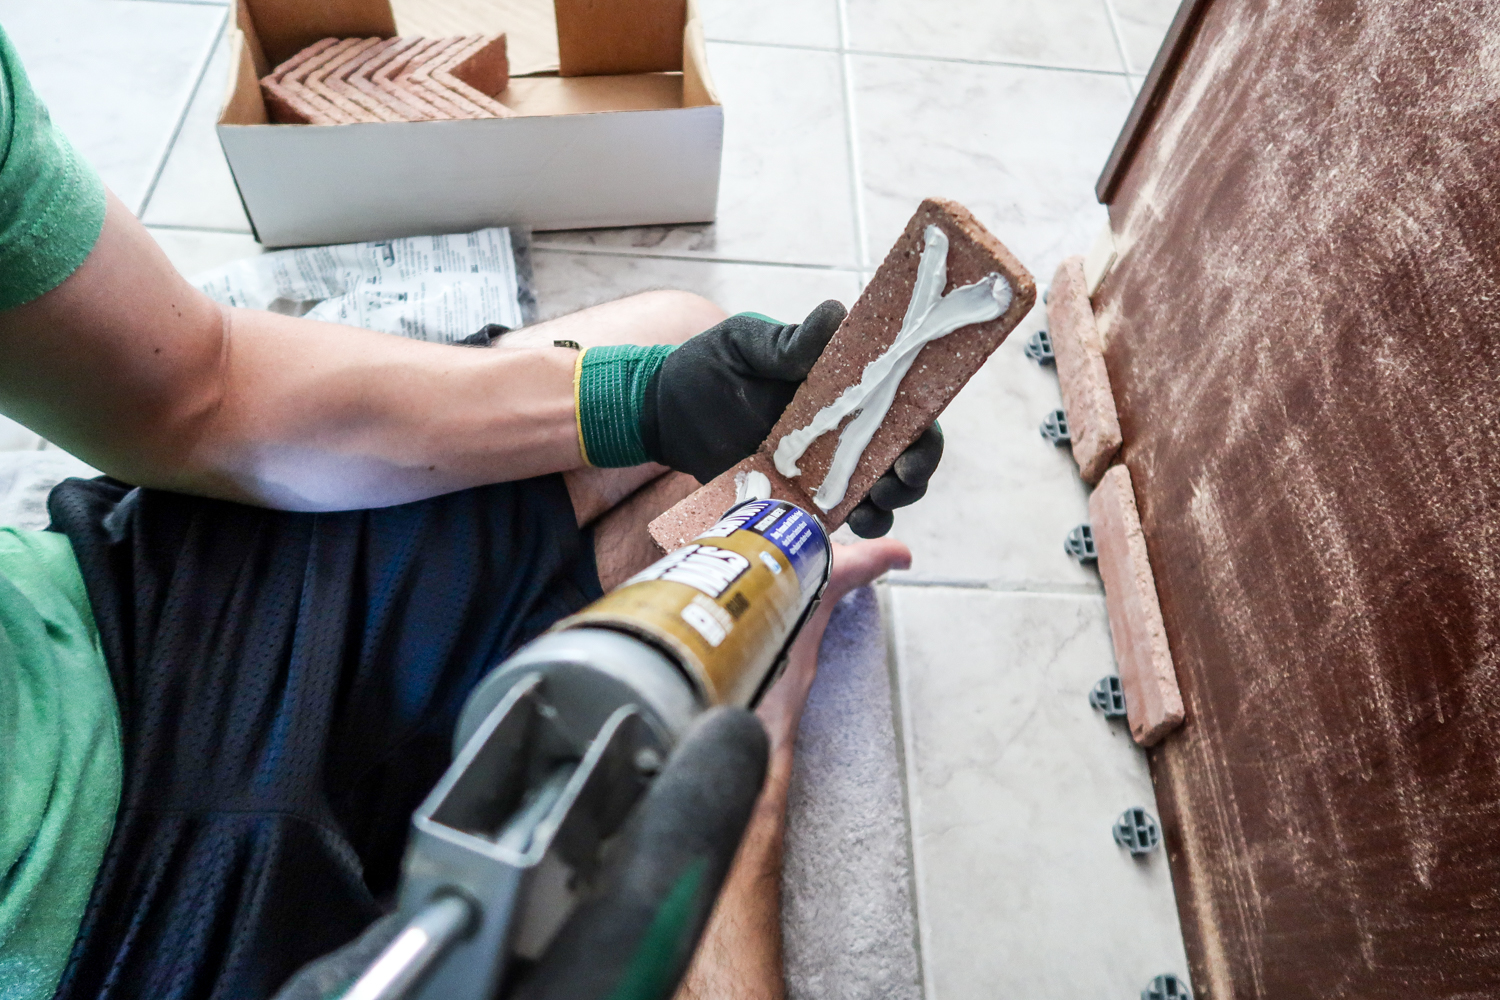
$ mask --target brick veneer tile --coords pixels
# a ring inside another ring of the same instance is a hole
[[[932,198],[922,203],[760,449],[761,457],[748,460],[707,485],[702,499],[696,493],[651,523],[652,536],[659,542],[713,522],[723,508],[707,517],[708,500],[734,496],[734,475],[753,466],[764,472],[781,437],[809,423],[815,414],[860,380],[867,365],[886,351],[898,333],[911,298],[927,225],[938,225],[949,238],[947,292],[997,271],[1009,282],[1013,293],[1010,307],[996,319],[962,328],[925,346],[904,379],[895,401],[864,452],[851,480],[844,500],[821,518],[829,531],[837,528],[890,465],[936,418],[1033,305],[1035,294],[1033,279],[1015,257],[960,204]],[[786,492],[775,494],[817,512],[809,498],[828,471],[838,438],[837,429],[814,440],[797,464],[804,471],[792,484],[774,477],[771,485]]]
[[[1105,586],[1107,612],[1118,671],[1124,689],[1129,726],[1134,739],[1143,746],[1152,746],[1183,722],[1185,714],[1135,500],[1130,472],[1124,465],[1117,465],[1105,472],[1089,501],[1090,522],[1098,554],[1098,567]]]
[[[1047,305],[1048,327],[1052,341],[1060,387],[1072,442],[1072,452],[1083,479],[1090,484],[1098,482],[1118,452],[1122,442],[1121,430],[1083,271],[1083,258],[1075,256],[1062,262],[1050,287]]]

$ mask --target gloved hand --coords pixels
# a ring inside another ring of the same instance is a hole
[[[918,502],[925,494],[930,478],[942,456],[945,441],[940,427],[936,421],[899,456],[888,471],[878,479],[866,497],[849,514],[845,522],[856,535],[865,538],[881,537],[889,531],[894,521],[893,510]]]
[[[816,307],[801,324],[783,324],[757,314],[737,314],[675,348],[669,346],[588,348],[580,357],[576,380],[580,442],[587,462],[598,467],[619,467],[653,461],[692,475],[705,484],[755,452],[770,432],[846,315],[842,305],[831,299]],[[866,538],[886,534],[893,522],[891,511],[919,500],[942,453],[942,435],[936,424],[904,452],[847,519],[852,531]]]
[[[838,301],[828,300],[816,307],[801,324],[781,324],[752,312],[735,315],[689,340],[670,353],[647,385],[640,423],[645,450],[653,460],[690,474],[705,484],[756,451],[772,429],[843,320],[847,312]]]

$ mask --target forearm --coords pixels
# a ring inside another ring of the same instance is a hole
[[[326,509],[390,505],[469,486],[580,467],[572,386],[573,351],[554,348],[494,351],[422,343],[362,330],[259,312],[222,310],[181,278],[128,210],[111,197],[104,229],[91,255],[68,280],[39,299],[0,315],[0,340],[8,359],[0,378],[0,408],[111,475],[131,482],[292,509]]]
[[[518,479],[581,467],[572,383],[576,353],[568,349],[486,350],[416,342],[362,330],[234,309],[228,317],[220,400],[203,418],[184,466],[190,475],[224,477],[245,499],[292,509],[322,509],[389,505],[489,482]]]

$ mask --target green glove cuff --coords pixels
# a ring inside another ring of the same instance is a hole
[[[591,466],[604,468],[633,466],[651,461],[645,450],[640,429],[640,418],[647,386],[674,347],[666,345],[650,346],[609,346],[588,348],[580,352],[574,374],[575,401],[580,447],[585,461]]]

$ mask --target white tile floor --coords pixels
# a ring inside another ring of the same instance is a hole
[[[892,640],[913,838],[919,932],[928,1000],[966,1000],[1002,996],[1133,998],[1152,974],[1185,970],[1164,858],[1133,862],[1111,843],[1109,824],[1125,806],[1151,803],[1144,758],[1119,729],[1092,715],[1083,700],[1090,683],[1113,669],[1097,576],[1064,558],[1060,540],[1085,514],[1085,493],[1067,456],[1042,442],[1036,425],[1058,402],[1055,377],[1024,360],[1020,346],[1040,320],[1039,309],[944,414],[950,448],[926,501],[898,517],[896,532],[913,544],[915,565],[882,587]],[[534,263],[544,316],[651,287],[688,287],[732,310],[753,309],[792,319],[828,296],[851,301],[921,197],[936,194],[963,200],[1044,283],[1062,257],[1085,250],[1104,218],[1091,188],[1176,7],[1171,0],[705,0],[710,62],[727,112],[720,214],[716,225],[538,234]],[[138,210],[179,268],[190,274],[258,251],[212,130],[227,70],[221,39],[227,12],[221,3],[138,0],[0,0],[0,17],[54,115],[125,202]]]

